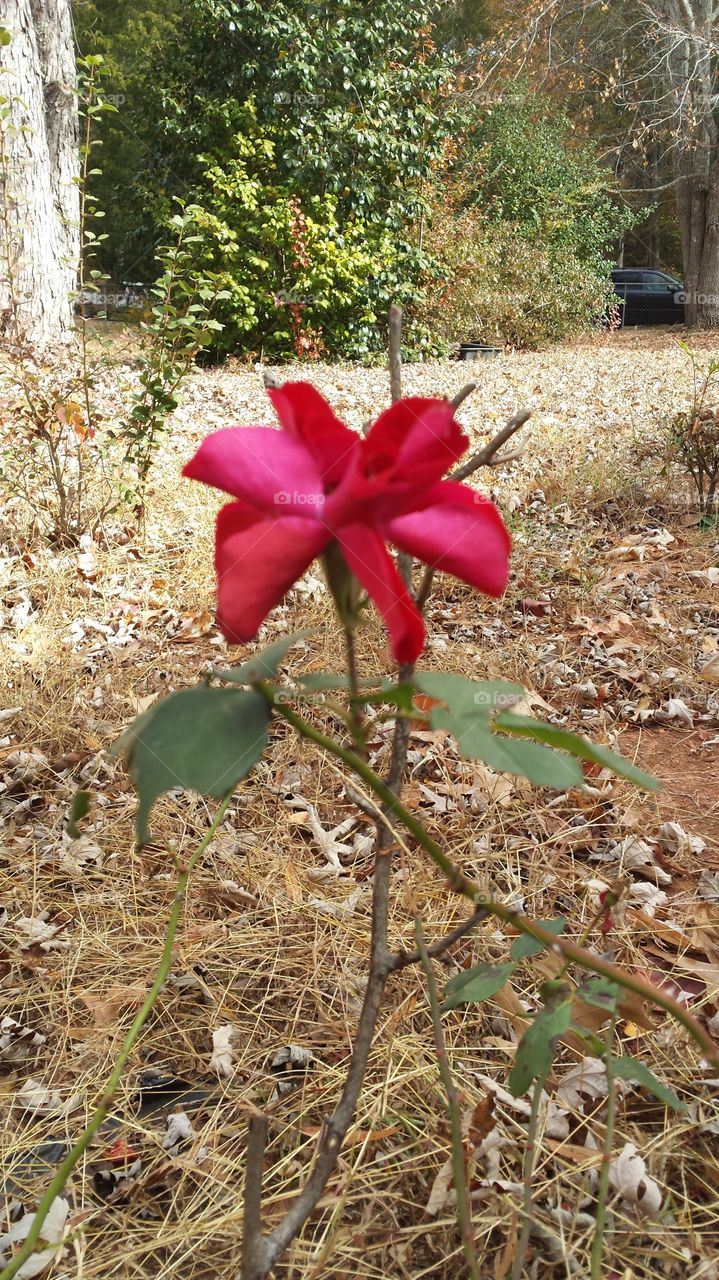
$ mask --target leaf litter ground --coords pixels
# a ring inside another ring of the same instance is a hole
[[[472,875],[538,919],[566,916],[568,935],[579,938],[594,916],[603,885],[625,880],[625,912],[612,933],[590,944],[681,998],[719,1035],[719,688],[711,666],[719,651],[719,535],[699,525],[690,496],[637,449],[689,395],[687,360],[671,335],[624,334],[542,354],[504,356],[477,369],[480,386],[460,414],[477,443],[520,407],[534,410],[523,459],[477,481],[503,505],[514,539],[513,579],[505,600],[489,603],[450,578],[438,582],[423,668],[518,680],[526,689],[526,710],[615,746],[667,782],[656,798],[596,775],[580,793],[547,794],[461,758],[450,735],[415,725],[406,800]],[[51,550],[9,505],[2,573],[2,662],[6,693],[0,728],[0,807],[3,816],[0,1056],[8,1223],[33,1210],[48,1176],[96,1102],[123,1033],[152,979],[174,890],[173,852],[190,850],[207,827],[209,807],[193,795],[172,794],[154,812],[152,845],[133,851],[134,790],[108,748],[131,718],[168,690],[185,688],[211,664],[248,658],[258,646],[228,651],[213,622],[212,495],[178,477],[201,436],[220,426],[271,421],[258,370],[238,365],[195,374],[151,482],[145,535],[126,529],[72,552]],[[277,727],[267,756],[239,790],[217,839],[192,883],[174,969],[101,1137],[66,1189],[71,1236],[55,1272],[85,1277],[228,1277],[239,1271],[244,1138],[249,1107],[266,1105],[271,1116],[265,1219],[270,1226],[304,1178],[321,1120],[341,1087],[366,972],[372,856],[371,825],[347,800],[340,770]],[[277,1274],[287,1277],[451,1277],[461,1265],[449,1166],[449,1138],[421,972],[406,970],[391,981],[359,1113],[324,1199]],[[640,1087],[622,1080],[607,1237],[607,1275],[713,1277],[719,1222],[716,1089],[681,1031],[634,1000],[622,1004],[617,1054],[634,1054],[687,1103],[686,1113],[668,1111]],[[545,954],[521,966],[488,1002],[447,1012],[444,1029],[463,1100],[475,1228],[487,1276],[508,1276],[518,1233],[522,1151],[530,1106],[505,1091],[515,1045],[556,962]],[[576,1033],[568,1033],[546,1087],[527,1275],[587,1275],[607,1078]],[[284,676],[343,669],[323,582],[313,569],[263,628],[260,645],[305,626],[315,634],[289,655]],[[413,947],[406,884],[421,907],[428,940],[458,922],[464,910],[411,843],[398,860],[391,925],[396,944]],[[310,378],[357,429],[388,401],[385,371],[313,366],[280,373]],[[512,938],[489,924],[436,967],[442,985],[476,962],[506,963]],[[466,380],[466,367],[448,362],[404,368],[405,394],[454,394]],[[370,616],[358,642],[365,673],[385,672],[388,661],[381,625]],[[110,414],[134,373],[119,349],[101,384]],[[63,828],[78,784],[93,797],[78,840]],[[607,1015],[576,1001],[574,1023],[600,1033]],[[371,746],[378,767],[389,758],[388,731],[378,725]],[[318,703],[310,714],[330,725],[329,710]]]

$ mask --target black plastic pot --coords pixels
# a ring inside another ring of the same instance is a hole
[[[459,358],[464,361],[474,361],[480,358],[488,358],[498,356],[502,354],[503,349],[500,347],[476,343],[460,343]]]

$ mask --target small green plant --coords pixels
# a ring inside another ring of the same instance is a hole
[[[98,374],[105,362],[103,354],[93,354],[94,339],[86,314],[109,278],[95,264],[106,234],[95,230],[93,223],[104,216],[90,187],[101,171],[94,164],[94,150],[102,144],[94,129],[101,114],[118,110],[103,94],[102,82],[107,73],[101,54],[78,59],[78,109],[83,126],[79,154],[80,221],[77,284],[72,296],[77,312],[77,348],[40,363],[24,338],[21,311],[23,300],[17,282],[18,246],[9,215],[14,198],[8,133],[15,127],[10,112],[16,99],[0,94],[0,260],[8,303],[0,321],[9,360],[8,381],[14,396],[6,402],[0,437],[0,482],[12,504],[31,512],[37,530],[57,545],[72,546],[86,533],[94,534],[112,513],[128,501],[141,514],[147,478],[157,444],[178,401],[179,387],[190,371],[199,352],[223,326],[209,314],[217,301],[226,296],[214,275],[194,268],[194,248],[198,238],[196,211],[184,210],[171,220],[175,241],[159,251],[162,272],[152,291],[155,300],[149,322],[143,326],[148,338],[142,358],[139,390],[119,422],[109,430],[97,397]]]
[[[696,497],[701,523],[713,524],[719,513],[719,399],[714,399],[716,378],[719,371],[719,358],[712,357],[704,365],[700,356],[681,341],[679,345],[690,361],[692,383],[685,407],[658,420],[652,433],[635,438],[633,453],[634,460],[646,482],[657,488],[661,480],[665,489],[671,476],[679,480],[684,491],[690,483]],[[666,501],[665,493],[656,495]]]
[[[219,274],[196,269],[196,249],[203,240],[196,207],[191,206],[174,215],[170,221],[177,239],[159,250],[158,257],[163,271],[150,292],[154,299],[150,318],[140,325],[149,340],[144,353],[139,388],[121,433],[125,446],[126,479],[122,497],[142,513],[148,474],[160,443],[167,429],[168,419],[179,403],[180,387],[190,372],[199,353],[210,344],[223,325],[212,313],[217,304],[230,297]]]

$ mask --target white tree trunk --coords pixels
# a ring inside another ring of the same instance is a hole
[[[15,308],[21,339],[37,345],[61,336],[71,328],[73,314],[72,293],[76,285],[79,248],[78,125],[75,64],[71,17],[71,0],[0,0],[0,22],[10,31],[11,43],[0,50],[0,63],[8,69],[0,83],[0,91],[10,98],[10,116],[4,127],[6,158],[0,178],[0,195],[7,213],[8,236],[3,236],[0,282],[0,307],[6,332],[15,327]]]

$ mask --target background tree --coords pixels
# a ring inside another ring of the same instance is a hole
[[[504,81],[507,75],[526,74],[565,101],[578,103],[583,127],[589,122],[595,138],[597,121],[609,130],[607,158],[630,187],[639,165],[645,177],[638,190],[660,198],[667,189],[673,190],[680,233],[689,322],[706,327],[719,325],[719,85],[717,79],[717,54],[719,50],[719,10],[707,0],[614,0],[610,7],[602,0],[546,0],[516,5],[489,62],[490,75]]]
[[[17,327],[23,340],[38,343],[62,334],[72,326],[72,292],[75,287],[79,249],[78,130],[75,65],[70,0],[4,0],[1,17],[9,39],[0,52],[3,67],[1,127],[4,153],[0,165],[2,217],[0,288],[0,306],[6,330]]]
[[[224,311],[223,347],[263,353],[365,355],[383,347],[382,323],[391,299],[411,303],[426,264],[420,233],[427,188],[451,126],[451,77],[456,57],[453,33],[438,34],[434,21],[445,11],[433,0],[379,0],[371,8],[348,0],[284,0],[269,7],[254,0],[189,0],[174,21],[171,38],[148,39],[134,67],[116,127],[130,133],[144,157],[124,191],[106,189],[106,207],[121,201],[139,210],[133,238],[108,240],[104,266],[126,274],[132,262],[146,278],[151,274],[153,248],[172,213],[175,197],[205,211],[208,233],[198,252],[209,269],[226,270],[233,298]],[[128,8],[121,41],[104,3],[86,8],[85,40],[100,25],[113,50],[121,47],[133,20]]]

